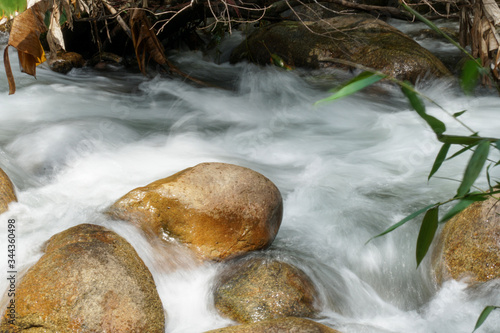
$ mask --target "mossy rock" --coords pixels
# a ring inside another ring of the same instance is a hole
[[[114,218],[130,221],[159,239],[175,239],[192,249],[203,260],[222,260],[240,255],[251,251],[268,248],[275,237],[281,223],[283,206],[280,192],[272,182],[261,174],[250,169],[235,165],[222,163],[202,163],[142,187],[134,189],[115,202],[107,212]]]
[[[14,187],[10,179],[4,171],[0,167],[0,214],[7,212],[9,203],[13,201],[18,201],[15,193]]]
[[[129,243],[117,234],[103,227],[90,224],[81,224],[53,236],[46,245],[45,253],[34,266],[30,268],[17,284],[15,300],[16,309],[15,324],[9,325],[9,309],[4,315],[0,328],[0,332],[19,332],[42,333],[71,332],[85,333],[106,332],[127,333],[131,332],[140,333],[144,332],[163,333],[165,328],[165,314],[152,275]]]
[[[292,265],[272,259],[253,258],[239,261],[232,265],[219,277],[214,290],[214,305],[221,315],[240,323],[250,323],[286,317],[314,317],[318,311],[318,296],[317,291],[313,283],[303,271]]]
[[[451,219],[445,225],[438,239],[437,245],[434,250],[432,260],[432,266],[437,283],[440,284],[450,279],[463,280],[471,284],[488,281],[494,279],[500,278],[500,201],[490,196],[488,200],[474,203]]]
[[[212,330],[204,333],[268,333],[272,332],[287,333],[341,333],[336,330],[324,325],[305,318],[289,317],[285,318],[273,319],[254,323],[234,326]]]
[[[292,66],[316,69],[321,68],[351,68],[345,61],[375,69],[402,80],[407,80],[414,82],[428,74],[438,77],[452,75],[439,59],[412,39],[388,24],[369,15],[345,15],[314,22],[307,22],[285,21],[269,25],[258,29],[237,47],[233,51],[229,60],[233,63],[246,60],[263,65],[270,64],[271,54],[282,58],[287,65]]]

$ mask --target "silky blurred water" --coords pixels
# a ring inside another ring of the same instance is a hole
[[[305,72],[242,64],[215,64],[198,53],[180,53],[174,57],[180,68],[226,89],[195,86],[183,79],[173,79],[159,75],[147,77],[115,68],[104,71],[77,68],[66,75],[54,73],[41,65],[35,79],[17,71],[16,53],[10,50],[17,86],[17,94],[9,96],[4,68],[0,65],[0,166],[11,178],[16,187],[18,199],[0,218],[0,237],[4,255],[0,257],[0,290],[7,290],[7,219],[16,219],[16,258],[18,270],[26,269],[42,255],[40,246],[52,235],[80,223],[94,223],[113,229],[133,245],[152,272],[168,317],[167,332],[194,333],[233,324],[218,315],[213,306],[210,292],[214,278],[223,265],[214,263],[197,265],[180,254],[174,260],[178,270],[167,270],[161,256],[135,228],[122,222],[110,220],[101,213],[117,199],[132,189],[202,162],[226,162],[248,167],[265,175],[277,185],[284,197],[284,217],[278,236],[267,254],[296,265],[308,273],[321,291],[323,306],[319,321],[344,333],[430,333],[471,332],[483,306],[500,303],[499,281],[494,281],[472,291],[456,280],[438,288],[433,281],[427,258],[417,270],[414,253],[419,221],[413,221],[387,236],[365,244],[368,239],[410,213],[426,205],[453,197],[457,182],[436,178],[427,183],[427,176],[440,146],[433,134],[409,106],[397,88],[383,84],[334,103],[313,106],[314,102],[328,96],[327,87],[336,82],[339,73],[315,78]],[[467,109],[461,119],[484,136],[497,136],[500,123],[499,100],[495,95],[464,97],[450,81],[425,81],[417,87],[451,113]],[[460,179],[467,156],[454,163],[446,163],[436,176]],[[468,134],[460,125],[438,108],[430,104],[427,111],[446,122],[450,133]],[[500,314],[494,312],[478,332],[499,332]],[[6,38],[0,35],[0,42],[5,46]]]

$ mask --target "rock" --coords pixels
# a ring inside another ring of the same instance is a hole
[[[314,285],[304,272],[289,264],[274,260],[258,258],[252,258],[231,266],[217,281],[214,291],[214,305],[221,315],[240,323],[249,323],[292,316],[297,317],[313,317],[317,312],[318,293]]]
[[[10,326],[4,321],[0,327],[0,332],[82,332],[152,332],[163,333],[165,321],[164,311],[151,274],[130,244],[115,233],[103,227],[90,224],[81,224],[53,236],[47,242],[45,253],[36,264],[29,269],[19,282],[16,289],[16,318],[14,327]]]
[[[248,324],[240,325],[218,329],[212,330],[204,333],[300,333],[340,333],[339,331],[308,319],[292,317],[288,317],[284,318],[274,319]]]
[[[4,171],[0,168],[0,214],[1,214],[7,211],[9,203],[13,201],[17,201],[17,199],[15,193],[14,187],[10,179]]]
[[[267,248],[273,241],[278,231],[282,217],[282,197],[276,186],[268,179],[255,171],[235,165],[219,163],[203,163],[147,185],[133,190],[118,200],[108,211],[112,217],[132,222],[147,232],[164,239],[173,238],[187,245],[201,258],[211,260],[221,260],[255,250]]]
[[[402,80],[409,80],[413,82],[429,73],[437,77],[451,75],[448,69],[430,52],[413,40],[395,28],[382,21],[367,15],[345,15],[312,22],[285,21],[269,25],[258,29],[237,47],[233,51],[229,60],[233,63],[245,60],[251,61],[262,65],[269,64],[271,55],[276,55],[282,58],[287,65],[292,66],[316,69],[321,68],[348,68],[348,64],[341,64],[334,59],[356,63],[378,70]]]
[[[436,281],[440,284],[450,279],[460,280],[464,279],[470,284],[492,280],[500,277],[500,201],[491,197],[487,201],[474,203],[451,219],[446,223],[440,235],[433,253],[432,265]]]
[[[55,57],[50,57],[49,62],[50,67],[53,71],[65,74],[69,72],[73,68],[80,68],[85,65],[85,61],[81,55],[77,53],[73,52],[65,52],[63,51],[58,53]]]

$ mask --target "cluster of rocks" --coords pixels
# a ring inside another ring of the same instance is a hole
[[[129,192],[115,202],[106,213],[113,218],[135,224],[152,239],[162,242],[177,242],[185,245],[201,260],[221,262],[221,272],[215,280],[213,290],[214,307],[221,315],[240,324],[210,332],[329,332],[337,331],[314,321],[322,306],[314,281],[302,270],[292,264],[258,255],[256,251],[266,249],[273,241],[281,224],[283,205],[279,190],[270,180],[255,171],[235,165],[220,163],[203,163]],[[9,325],[6,311],[0,326],[0,332],[164,332],[166,316],[152,275],[133,247],[119,235],[101,226],[90,224],[80,224],[53,236],[45,243],[42,257],[21,278],[16,289],[16,325]],[[438,284],[451,279],[464,279],[472,285],[500,277],[500,201],[493,197],[485,201],[475,203],[447,223],[440,236],[432,258],[433,271]],[[16,200],[13,184],[0,168],[0,212],[6,212],[9,202]]]
[[[223,163],[203,163],[129,192],[115,202],[106,212],[110,217],[135,224],[153,241],[182,243],[201,260],[223,262],[223,269],[214,286],[214,307],[224,316],[244,325],[227,328],[231,332],[264,332],[273,329],[299,329],[303,332],[337,332],[332,329],[303,317],[313,318],[319,311],[318,293],[311,279],[301,270],[293,265],[276,260],[244,256],[269,247],[275,238],[281,223],[283,208],[282,197],[277,187],[263,175],[247,168]],[[80,224],[53,236],[45,243],[42,257],[23,275],[16,288],[16,325],[8,324],[6,313],[0,325],[0,331],[24,332],[164,332],[166,316],[152,275],[133,247],[115,232],[94,224]],[[0,201],[3,208],[15,199],[14,189],[8,177],[2,171],[0,179]]]

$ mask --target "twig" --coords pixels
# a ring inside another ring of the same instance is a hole
[[[106,0],[102,0],[102,2],[106,7],[111,14],[113,15],[117,15],[116,17],[117,21],[120,25],[124,31],[125,31],[129,38],[132,38],[132,34],[130,29],[123,19],[118,13]]]

